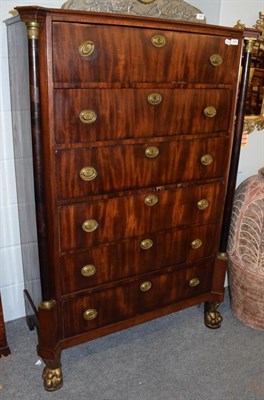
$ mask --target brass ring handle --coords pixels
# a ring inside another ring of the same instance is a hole
[[[85,124],[92,124],[96,121],[97,117],[95,111],[89,109],[85,109],[80,112],[79,117],[80,121]]]
[[[82,225],[82,228],[84,231],[89,233],[94,231],[98,228],[98,224],[99,225],[97,221],[93,219],[88,219],[90,220],[86,220]]]
[[[195,277],[189,280],[189,286],[191,287],[195,287],[199,285],[200,283],[200,281],[198,277]]]
[[[202,199],[197,202],[197,206],[199,210],[204,210],[209,207],[209,203],[207,199]]]
[[[191,246],[193,249],[197,249],[201,247],[202,245],[202,241],[200,239],[196,239],[191,242]]]
[[[152,285],[153,284],[149,281],[147,281],[143,282],[140,286],[140,290],[143,292],[149,291],[151,289]]]
[[[81,275],[85,277],[89,277],[95,274],[96,271],[96,267],[94,265],[90,264],[86,265],[81,269]]]
[[[156,204],[157,204],[158,200],[158,197],[156,195],[152,194],[148,195],[144,200],[144,203],[148,206],[152,207],[153,206]]]
[[[79,46],[79,54],[83,57],[87,57],[91,56],[94,51],[95,47],[94,42],[88,40],[84,42]]]
[[[210,62],[212,66],[216,67],[220,66],[223,62],[223,61],[222,57],[218,54],[212,54],[209,59]]]
[[[97,310],[92,308],[93,309],[87,309],[83,314],[83,318],[88,321],[91,320],[95,319],[96,318],[98,314]]]
[[[141,249],[146,250],[150,249],[153,245],[153,241],[150,239],[145,239],[141,241],[140,245]]]
[[[212,164],[213,162],[213,158],[210,154],[206,154],[202,156],[200,160],[201,162],[204,166],[208,166]]]
[[[149,103],[150,104],[155,106],[161,103],[163,99],[161,94],[157,92],[152,92],[148,95],[147,99]]]
[[[164,46],[165,46],[166,42],[166,38],[161,34],[156,34],[151,37],[151,42],[155,47],[160,48]]]
[[[90,181],[95,179],[97,175],[97,172],[95,168],[93,167],[88,166],[83,168],[82,168],[79,173],[79,174],[81,178],[82,179],[86,181]]]
[[[214,106],[207,106],[204,110],[204,115],[209,118],[213,118],[216,114],[217,112]]]
[[[145,149],[145,156],[148,158],[154,158],[158,156],[159,152],[159,151],[158,147],[154,146],[150,146]]]

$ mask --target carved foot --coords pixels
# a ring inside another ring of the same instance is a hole
[[[218,306],[219,308],[220,303],[214,302],[207,302],[205,303],[204,316],[204,320],[205,324],[208,328],[215,329],[220,328],[222,320],[222,318],[220,314],[217,310]]]
[[[61,363],[56,360],[44,360],[46,366],[43,371],[43,375],[42,375],[44,387],[47,391],[55,391],[61,388],[63,384],[62,372],[61,367]]]

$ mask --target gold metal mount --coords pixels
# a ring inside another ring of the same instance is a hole
[[[159,152],[159,151],[158,147],[154,146],[150,146],[145,149],[145,156],[148,158],[154,158],[158,156]]]
[[[208,166],[212,164],[213,162],[213,158],[210,154],[206,154],[202,156],[200,160],[201,162],[204,166]]]
[[[82,179],[86,181],[90,181],[95,179],[97,175],[97,172],[95,168],[90,166],[89,166],[82,168],[79,174],[81,178]]]
[[[88,219],[90,220],[87,220],[83,223],[82,228],[84,231],[89,233],[94,231],[98,228],[98,224],[99,225],[97,221],[93,219]]]
[[[214,106],[207,106],[204,110],[204,115],[209,118],[213,118],[216,114],[217,112]]]
[[[82,276],[87,277],[93,276],[96,272],[96,267],[93,265],[91,264],[87,264],[89,265],[85,265],[81,270],[81,272]]]
[[[93,309],[87,309],[83,314],[83,318],[88,321],[92,320],[96,318],[98,314],[97,310],[92,308]]]
[[[153,206],[158,203],[158,197],[156,195],[152,194],[148,195],[145,199],[144,202],[146,205],[151,207],[152,206]]]
[[[141,241],[140,245],[141,249],[146,250],[150,249],[153,245],[153,241],[152,240],[148,238],[149,239],[145,239]]]
[[[140,286],[140,290],[143,292],[149,291],[151,289],[152,285],[153,284],[149,281],[147,281],[143,282]]]
[[[82,110],[79,115],[79,119],[85,124],[91,124],[95,122],[97,118],[97,113],[96,115],[95,111],[88,109],[84,109],[86,110]]]
[[[82,57],[87,57],[91,56],[94,51],[95,47],[94,42],[88,40],[84,42],[79,46],[79,52]]]
[[[164,46],[165,46],[166,42],[166,38],[161,34],[156,34],[151,37],[151,42],[155,47],[160,48]]]
[[[211,55],[209,59],[212,66],[216,67],[220,66],[223,62],[223,61],[222,57],[218,54],[215,54]]]
[[[197,202],[197,206],[199,210],[204,210],[209,207],[209,203],[207,199],[201,199],[201,200]]]
[[[35,40],[39,39],[39,33],[40,23],[36,21],[26,21],[26,25],[27,29],[28,39],[35,39]]]

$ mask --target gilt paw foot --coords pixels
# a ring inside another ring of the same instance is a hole
[[[44,368],[43,372],[43,376],[42,374],[44,387],[47,391],[55,391],[61,388],[63,384],[62,373],[62,371],[60,366],[56,368],[52,368],[51,363],[46,361],[44,362],[48,365]]]
[[[215,329],[220,328],[222,320],[222,316],[220,314],[217,310],[218,306],[219,308],[220,303],[210,302],[206,302],[205,305],[204,321],[206,326],[211,329]]]

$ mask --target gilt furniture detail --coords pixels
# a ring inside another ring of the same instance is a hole
[[[237,171],[229,168],[231,160],[237,161],[238,155],[232,151],[232,145],[240,142],[243,123],[242,104],[236,107],[239,70],[243,45],[243,31],[228,28],[142,17],[29,7],[17,7],[19,15],[7,22],[10,35],[10,49],[29,47],[23,53],[24,59],[29,59],[29,70],[34,174],[42,297],[38,310],[38,353],[46,365],[43,375],[45,389],[52,391],[60,388],[63,382],[60,358],[63,349],[196,304],[205,303],[205,324],[211,328],[218,328],[222,322],[217,306],[223,301],[226,260],[225,236],[228,232],[230,218],[223,216],[232,199],[230,184]],[[243,99],[247,79],[244,73],[239,99]],[[20,27],[24,33],[16,36],[15,32]],[[234,127],[236,108],[239,112]]]

